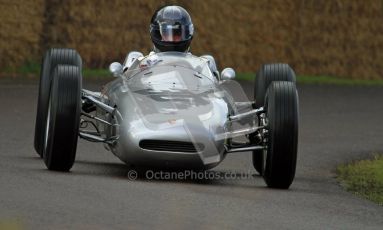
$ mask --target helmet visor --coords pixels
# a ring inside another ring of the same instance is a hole
[[[152,27],[151,30],[152,35],[158,40],[168,42],[179,42],[189,40],[193,35],[194,29],[193,24],[188,25],[184,25],[176,24],[172,25],[167,23],[163,23],[158,26]]]

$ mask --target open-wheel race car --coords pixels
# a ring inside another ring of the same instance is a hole
[[[37,110],[34,147],[45,163],[49,170],[68,171],[74,165],[78,137],[93,142],[100,142],[117,157],[127,164],[149,167],[206,170],[217,166],[228,153],[252,152],[254,166],[269,187],[288,189],[294,179],[297,159],[298,125],[298,96],[295,83],[295,72],[286,64],[264,64],[256,74],[254,92],[255,100],[236,101],[235,96],[241,89],[235,80],[235,71],[228,67],[220,73],[216,68],[214,61],[207,56],[197,57],[190,53],[172,52],[153,53],[145,57],[137,52],[131,52],[122,64],[114,62],[108,67],[115,79],[102,87],[99,93],[82,88],[82,61],[80,56],[74,49],[50,49],[45,53],[42,65]]]

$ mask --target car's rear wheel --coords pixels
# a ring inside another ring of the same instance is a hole
[[[48,104],[46,125],[45,129],[43,158],[46,165],[49,170],[65,171],[69,171],[73,165],[75,159],[79,128],[81,106],[81,96],[82,78],[80,68],[76,66],[64,65],[58,65],[54,70],[50,96]]]
[[[42,157],[44,146],[44,137],[47,117],[48,106],[51,84],[53,76],[53,72],[56,66],[60,64],[65,65],[73,65],[78,67],[81,71],[82,67],[82,63],[80,55],[76,51],[72,49],[59,49],[55,48],[53,49],[49,49],[45,54],[42,61],[40,77],[39,90],[35,128],[34,146],[37,153]]]
[[[271,83],[275,81],[286,81],[293,82],[295,85],[296,79],[295,73],[292,69],[288,64],[274,63],[276,64],[268,64],[262,65],[260,69],[257,71],[255,84],[254,89],[255,108],[261,108],[265,103],[265,95],[268,88]],[[263,171],[264,159],[265,154],[264,154],[263,150],[256,150],[252,152],[252,159],[253,165],[257,172],[262,175]]]
[[[257,108],[262,107],[265,103],[265,96],[268,88],[271,83],[275,81],[287,81],[295,83],[296,81],[296,77],[295,73],[291,67],[287,64],[279,63],[273,64],[266,64],[261,67],[258,71],[256,75],[254,90],[255,107]]]
[[[266,159],[264,167],[263,176],[265,181],[268,186],[274,188],[287,189],[291,184],[295,176],[297,154],[298,132],[298,115],[299,111],[298,104],[298,96],[295,84],[293,82],[279,81],[271,84],[267,92],[265,108],[266,110],[266,121],[268,133],[267,138],[267,144]]]

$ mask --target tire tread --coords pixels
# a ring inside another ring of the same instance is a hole
[[[298,119],[298,97],[296,88],[294,82],[280,81],[276,81],[271,84],[267,92],[268,96],[268,102],[267,115],[269,119],[269,140],[265,174],[263,175],[266,183],[269,187],[287,189],[291,184],[295,175],[297,155]]]
[[[56,66],[60,64],[67,65],[73,65],[79,67],[80,71],[82,70],[82,61],[80,56],[76,50],[72,49],[64,48],[53,48],[46,51],[44,55],[41,67],[39,87],[38,101],[37,106],[37,112],[35,125],[35,129],[34,146],[37,153],[42,157],[42,154],[44,146],[44,140],[46,121],[50,92],[53,76],[54,71]]]

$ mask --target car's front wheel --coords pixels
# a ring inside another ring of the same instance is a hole
[[[53,72],[53,78],[48,105],[48,109],[44,139],[44,147],[43,156],[45,164],[49,170],[65,171],[69,171],[73,165],[75,159],[79,128],[81,106],[81,97],[82,77],[79,67],[70,65],[58,65]]]
[[[295,176],[297,156],[298,132],[298,115],[299,111],[298,104],[298,95],[294,82],[278,81],[272,83],[268,89],[265,102],[267,131],[267,144],[266,159],[264,167],[263,176],[266,183],[269,187],[285,189],[289,188]]]

